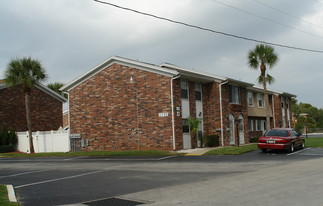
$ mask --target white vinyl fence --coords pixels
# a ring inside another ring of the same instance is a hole
[[[70,150],[70,142],[69,135],[68,131],[64,130],[60,130],[56,131],[43,131],[33,132],[32,134],[35,153],[57,152],[69,152]],[[30,153],[29,138],[28,130],[27,132],[17,132],[18,140],[18,151],[24,152],[26,153]]]

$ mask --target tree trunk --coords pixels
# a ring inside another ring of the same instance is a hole
[[[25,99],[26,115],[27,125],[28,127],[29,137],[30,153],[34,153],[33,139],[32,134],[32,121],[31,117],[30,100],[30,93],[26,92],[28,93],[25,93]]]
[[[266,130],[269,130],[270,128],[270,111],[269,98],[268,96],[266,84],[267,84],[266,77],[266,67],[263,63],[261,66],[261,73],[263,80],[263,84],[264,94],[266,110]]]

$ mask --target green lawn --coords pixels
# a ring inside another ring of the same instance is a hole
[[[21,204],[13,202],[9,202],[8,196],[7,189],[5,185],[0,185],[0,205],[3,206],[18,206]]]
[[[154,156],[177,155],[177,154],[166,151],[149,150],[147,151],[139,151],[135,150],[137,151],[103,151],[83,152],[79,152],[59,153],[40,153],[34,154],[14,153],[0,153],[0,157],[58,157],[79,156]]]
[[[323,137],[312,137],[310,138],[306,138],[305,141],[305,147],[318,147],[323,148]]]
[[[218,148],[211,150],[204,155],[238,155],[244,153],[253,151],[258,149],[257,144],[249,144],[247,145],[243,145],[239,147],[235,146],[231,147],[224,147]]]

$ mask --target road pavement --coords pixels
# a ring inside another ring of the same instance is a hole
[[[237,156],[176,156],[154,157],[96,157],[34,158],[20,159],[0,158],[0,184],[13,184],[18,198],[23,206],[52,205],[66,205],[70,204],[87,205],[114,205],[116,201],[124,205],[136,205],[143,203],[149,205],[272,205],[323,205],[323,189],[322,185],[323,181],[322,175],[323,171],[323,149],[315,148],[308,148],[291,153],[272,151],[265,153],[256,151]]]

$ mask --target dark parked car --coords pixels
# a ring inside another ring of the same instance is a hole
[[[292,128],[274,128],[272,129],[267,131],[263,136],[259,138],[258,143],[258,147],[263,151],[261,152],[266,152],[268,148],[269,149],[277,149],[288,150],[289,152],[293,152],[296,147],[303,149],[305,145],[305,140],[303,136]]]

